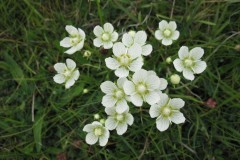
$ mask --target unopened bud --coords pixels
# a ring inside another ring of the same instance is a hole
[[[132,37],[134,37],[136,33],[135,31],[131,30],[127,33]]]
[[[103,124],[105,123],[105,119],[100,119],[100,123]]]
[[[84,89],[83,92],[85,94],[89,92],[89,90],[88,89]]]
[[[83,57],[89,58],[91,56],[91,52],[88,50],[86,50],[83,55]]]
[[[175,74],[173,74],[172,76],[171,74],[170,80],[172,84],[179,84],[181,79],[179,75]]]
[[[98,114],[94,114],[94,119],[98,120],[100,117],[100,115]]]
[[[166,61],[168,64],[172,63],[172,61],[171,57],[168,57],[166,60]]]

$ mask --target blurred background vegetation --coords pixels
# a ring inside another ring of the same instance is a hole
[[[104,0],[98,1],[78,0],[0,0],[0,42],[1,46],[0,55],[0,159],[56,159],[60,160],[73,159],[188,159],[208,159],[212,160],[239,159],[240,151],[240,25],[240,4],[239,0],[127,0]],[[106,118],[101,101],[103,94],[98,87],[105,80],[117,80],[113,72],[106,68],[104,59],[112,54],[111,50],[106,51],[93,46],[93,27],[106,22],[112,23],[120,35],[129,30],[145,30],[148,34],[148,43],[152,44],[154,49],[151,56],[145,58],[144,69],[156,71],[159,76],[168,79],[171,74],[176,73],[172,64],[168,65],[165,61],[167,57],[177,58],[177,52],[182,45],[193,47],[200,46],[204,48],[205,54],[203,58],[208,63],[208,68],[192,82],[182,79],[182,84],[174,87],[170,83],[166,92],[172,97],[180,97],[186,101],[186,105],[182,110],[187,120],[183,125],[172,125],[167,131],[160,133],[155,126],[155,119],[151,119],[148,112],[149,106],[145,104],[141,109],[130,106],[132,112],[135,118],[135,122],[123,136],[119,136],[113,131],[106,147],[101,147],[97,145],[90,146],[85,143],[85,133],[81,130],[85,124],[92,122],[94,113],[99,113],[102,118]],[[64,86],[55,84],[52,78],[55,74],[53,65],[58,62],[65,62],[66,57],[75,60],[81,73],[80,78],[71,89],[65,90]],[[66,36],[65,25],[73,25],[84,30],[87,36],[83,50],[72,55],[64,54],[65,48],[59,47],[59,42]],[[169,47],[165,47],[156,40],[153,35],[158,26],[158,22],[164,19],[177,21],[180,39]],[[93,55],[88,59],[83,57],[84,50],[90,50]],[[83,94],[83,89],[89,89],[88,93]]]

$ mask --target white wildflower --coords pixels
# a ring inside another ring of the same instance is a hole
[[[163,45],[166,45],[167,46],[172,44],[173,42],[173,40],[177,40],[178,39],[180,34],[179,31],[176,30],[177,27],[176,22],[172,21],[169,22],[169,23],[165,20],[161,20],[163,21],[159,22],[159,29],[155,31],[155,37],[157,40],[161,40]]]
[[[178,98],[176,98],[170,99],[166,94],[162,94],[160,97],[160,101],[157,103],[151,106],[150,110],[149,111],[151,118],[157,118],[156,121],[156,126],[158,130],[162,132],[163,131],[167,130],[169,126],[171,123],[172,122],[176,124],[184,123],[185,122],[185,118],[183,114],[179,111],[185,104],[185,103],[182,99]]]
[[[110,134],[108,130],[109,129],[107,129],[100,123],[96,121],[93,122],[93,123],[85,125],[83,129],[83,131],[87,132],[86,138],[85,139],[88,144],[92,145],[96,143],[98,140],[100,145],[101,146],[105,146],[107,144]]]
[[[182,46],[178,52],[178,54],[179,58],[175,59],[173,63],[175,68],[178,72],[183,72],[183,76],[187,79],[190,80],[194,80],[194,74],[199,74],[203,72],[206,68],[207,66],[205,61],[201,61],[201,57],[203,56],[204,52],[204,50],[200,47],[196,47],[189,51],[188,47],[184,46]]]
[[[106,94],[103,98],[102,101],[102,105],[109,108],[109,107],[113,107],[116,106],[116,111],[119,113],[123,113],[124,111],[129,109],[129,107],[127,103],[127,96],[124,92],[123,87],[124,82],[128,79],[124,78],[119,78],[117,81],[117,85],[110,81],[106,81],[102,83],[100,87],[103,93],[104,92]]]
[[[113,58],[111,57],[105,59],[106,65],[109,69],[114,70],[115,70],[115,75],[118,77],[126,77],[129,75],[129,71],[135,72],[141,69],[143,65],[143,60],[141,56],[141,54],[142,50],[140,45],[136,43],[129,48],[126,48],[123,43],[119,42],[118,42],[113,45],[113,54],[114,54]]]
[[[113,44],[113,42],[117,41],[118,37],[118,34],[115,30],[114,32],[114,27],[109,23],[105,23],[103,27],[103,28],[99,26],[99,25],[95,27],[93,33],[94,31],[94,33],[97,38],[95,38],[93,42],[94,44],[94,46],[98,47],[103,46],[104,49],[108,49],[112,48]]]
[[[151,105],[158,102],[160,98],[159,97],[158,91],[160,87],[160,79],[157,75],[156,77],[156,73],[152,71],[149,71],[149,72],[143,69],[141,69],[133,74],[132,79],[132,81],[127,81],[125,82],[123,87],[126,94],[130,96],[130,99],[132,103],[136,106],[142,106],[144,101]]]
[[[60,43],[60,46],[67,48],[71,48],[64,52],[64,53],[71,54],[75,53],[77,51],[81,50],[83,47],[85,39],[85,34],[83,30],[79,28],[78,29],[70,25],[67,25],[65,28],[68,33],[69,33],[69,37],[65,37]]]
[[[128,109],[121,113],[116,112],[116,108],[114,107],[110,108],[105,108],[105,111],[109,116],[105,122],[105,125],[107,129],[112,130],[116,129],[118,135],[122,135],[123,134],[127,131],[128,125],[132,125],[134,120],[133,116],[130,114]]]
[[[150,55],[153,49],[151,44],[146,44],[147,36],[146,32],[144,31],[139,31],[137,32],[133,31],[129,31],[129,32],[124,34],[122,39],[122,43],[127,47],[131,47],[132,45],[136,43],[140,45],[142,49],[141,55],[146,56]]]
[[[76,64],[73,60],[69,59],[67,59],[66,61],[66,65],[65,63],[57,63],[54,65],[54,69],[56,70],[58,74],[53,77],[54,81],[59,84],[61,84],[65,83],[65,88],[67,88],[67,89],[74,85],[75,81],[78,79],[80,75],[79,70],[76,69]]]

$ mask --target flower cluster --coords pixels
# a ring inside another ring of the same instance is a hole
[[[144,61],[144,57],[151,55],[153,49],[152,45],[147,43],[147,34],[144,30],[138,31],[130,31],[123,34],[120,42],[117,42],[119,35],[114,29],[113,25],[109,23],[105,23],[103,27],[97,26],[92,30],[96,37],[93,41],[94,46],[106,49],[112,49],[112,55],[105,59],[106,66],[118,77],[117,81],[105,81],[100,86],[101,91],[105,94],[102,99],[102,104],[105,108],[107,119],[101,119],[99,114],[94,115],[95,121],[84,126],[83,131],[87,132],[86,138],[86,142],[91,145],[95,144],[99,141],[99,146],[105,146],[110,136],[110,131],[115,130],[118,135],[123,135],[134,122],[134,118],[130,111],[132,106],[141,107],[147,104],[149,106],[149,113],[151,118],[156,118],[156,127],[160,132],[167,130],[172,122],[176,124],[185,123],[185,116],[179,110],[186,104],[181,98],[170,98],[167,94],[162,92],[167,88],[168,81],[162,77],[160,78],[156,72],[152,70],[147,70],[143,69]],[[195,47],[189,51],[188,47],[182,46],[177,53],[179,57],[172,62],[177,72],[182,72],[185,79],[190,80],[194,80],[194,74],[201,74],[207,67],[206,62],[201,60],[204,53],[203,49],[199,47]],[[70,88],[79,77],[80,73],[76,67],[76,63],[72,59],[67,59],[66,64],[62,63],[55,64],[54,67],[58,74],[53,78],[56,83],[65,84],[65,88]],[[79,28],[78,29],[72,26],[65,26],[69,36],[60,41],[60,45],[67,48],[72,47],[64,53],[71,54],[82,49],[84,45],[85,35],[84,31]],[[168,22],[164,20],[159,23],[159,28],[156,30],[154,35],[156,39],[166,46],[170,45],[179,38],[180,32],[176,30],[177,28],[176,22],[172,21]],[[180,84],[181,79],[179,75],[173,74],[170,78],[170,82],[174,85]],[[86,50],[83,57],[89,57],[92,53]],[[173,60],[169,56],[166,61],[169,65]]]

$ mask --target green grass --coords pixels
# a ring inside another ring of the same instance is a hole
[[[239,159],[240,150],[240,51],[235,49],[236,45],[240,44],[240,3],[236,0],[193,0],[176,0],[175,5],[173,1],[155,0],[138,0],[134,1],[122,0],[101,0],[100,5],[96,1],[78,0],[59,0],[51,1],[43,0],[39,1],[27,0],[1,0],[0,5],[1,18],[0,23],[0,90],[0,159],[59,159],[65,156],[69,159],[176,159],[208,159],[212,160]],[[119,136],[112,130],[108,145],[103,148],[97,145],[90,146],[85,143],[85,133],[81,130],[85,124],[92,122],[94,113],[99,113],[102,118],[106,118],[101,101],[103,94],[98,87],[105,80],[116,80],[113,72],[106,68],[104,59],[112,54],[111,49],[107,52],[94,47],[92,42],[94,38],[93,31],[94,26],[110,21],[120,34],[131,29],[138,30],[145,30],[148,34],[148,41],[152,44],[154,49],[151,56],[145,58],[144,68],[148,70],[155,70],[159,76],[169,78],[171,73],[176,73],[172,65],[166,65],[165,60],[168,56],[177,57],[177,52],[182,45],[186,45],[190,47],[200,46],[204,48],[205,52],[204,58],[207,62],[208,68],[192,82],[182,79],[182,84],[174,87],[170,84],[166,91],[170,96],[183,98],[186,102],[183,112],[188,121],[182,125],[173,125],[166,131],[162,133],[155,128],[155,120],[150,118],[148,113],[149,105],[144,105],[141,109],[130,106],[132,112],[135,119],[134,123],[123,136]],[[53,65],[58,62],[64,62],[67,57],[75,60],[81,73],[80,79],[71,89],[65,90],[63,86],[55,84],[52,78],[55,74]],[[87,36],[83,50],[72,55],[64,54],[65,49],[59,46],[59,42],[67,35],[65,27],[68,23],[81,28],[86,32]],[[152,36],[158,26],[158,22],[163,19],[176,20],[181,35],[178,41],[169,47],[164,47]],[[207,107],[204,102],[211,98],[216,99],[217,105],[214,109]],[[82,57],[84,49],[92,51],[92,57],[88,59]],[[89,93],[83,94],[83,88],[89,89]]]

